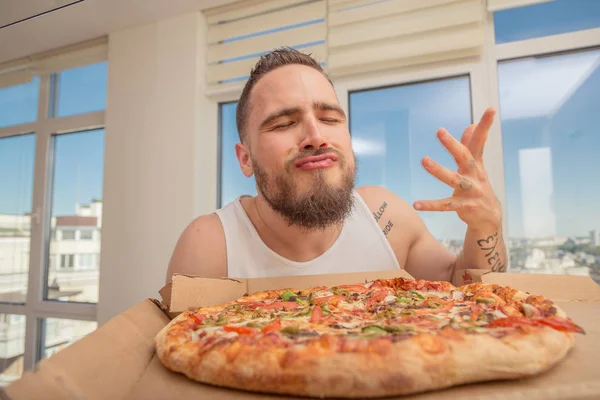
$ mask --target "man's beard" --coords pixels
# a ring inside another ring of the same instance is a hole
[[[258,189],[272,209],[281,215],[289,224],[309,230],[323,229],[335,225],[341,224],[351,214],[354,203],[353,191],[355,182],[356,168],[348,166],[344,156],[339,152],[330,148],[323,148],[312,151],[302,152],[287,163],[284,171],[273,178],[267,174],[256,160],[252,158],[254,172]],[[317,169],[312,171],[312,184],[302,196],[297,193],[293,168],[295,168],[295,161],[304,157],[321,155],[328,153],[336,153],[342,173],[341,181],[336,185],[328,183],[325,169]],[[356,158],[353,152],[354,161],[356,167]]]

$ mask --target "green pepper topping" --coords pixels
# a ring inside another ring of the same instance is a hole
[[[329,309],[329,304],[327,303],[325,303],[321,305],[321,310],[324,316],[325,315],[330,315],[331,313],[331,311]]]
[[[369,326],[363,327],[362,330],[363,333],[376,334],[384,334],[388,332],[383,328],[381,326],[375,325],[371,325]]]
[[[421,294],[414,290],[410,290],[410,293],[417,297],[421,299],[425,299],[425,297],[421,295]]]
[[[308,298],[309,304],[311,305],[315,305],[315,296],[314,292],[310,292]]]
[[[403,304],[407,304],[411,302],[411,300],[407,298],[398,298],[397,301],[398,303]]]
[[[282,333],[290,334],[294,334],[298,333],[299,329],[299,325],[295,324],[297,325],[292,325],[285,327],[282,329],[281,330]]]
[[[302,298],[297,297],[296,300],[297,303],[303,306],[305,306],[309,304],[306,300],[300,299]]]
[[[264,326],[264,324],[262,324],[255,322],[248,322],[246,325],[246,326],[251,328],[262,329]]]
[[[293,292],[291,290],[287,289],[281,296],[282,299],[287,302],[288,301],[295,301],[297,297],[297,295]]]

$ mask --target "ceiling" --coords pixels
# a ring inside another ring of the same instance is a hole
[[[115,31],[164,19],[187,13],[233,2],[237,0],[0,0],[0,63],[100,37]]]

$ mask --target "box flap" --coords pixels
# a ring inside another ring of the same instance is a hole
[[[488,273],[481,277],[483,282],[513,287],[512,288],[544,296],[554,301],[566,300],[575,301],[600,301],[600,286],[594,282],[591,278],[586,276],[563,275],[530,274],[514,273]]]
[[[5,393],[12,399],[81,399],[92,400],[123,398],[134,386],[146,369],[155,352],[154,339],[159,330],[168,323],[168,319],[152,301],[146,300],[110,320],[100,328],[49,358],[43,360],[37,364],[34,372],[26,372],[23,377],[5,388]]]
[[[482,383],[461,386],[439,391],[425,393],[418,395],[398,397],[399,400],[441,400],[446,399],[479,400],[492,398],[498,400],[511,400],[515,398],[533,400],[600,399],[600,373],[597,367],[597,361],[600,357],[600,319],[596,318],[600,313],[600,304],[594,303],[558,302],[559,306],[587,331],[587,336],[578,335],[576,346],[559,365],[543,374],[532,378]],[[127,398],[134,400],[144,400],[152,398],[227,399],[269,399],[276,400],[305,399],[300,397],[259,394],[217,387],[195,382],[182,375],[168,371],[155,356],[144,374]]]
[[[195,308],[223,304],[238,299],[246,294],[271,289],[296,288],[300,289],[318,285],[333,285],[358,283],[366,280],[387,279],[398,277],[413,279],[405,270],[394,270],[392,271],[384,271],[356,273],[313,275],[245,279],[221,278],[210,278],[181,274],[174,274],[171,282],[159,291],[165,308],[171,318],[186,310]]]
[[[487,270],[479,269],[466,269],[464,270],[456,270],[453,275],[452,282],[455,286],[459,286],[475,282],[483,282],[508,286],[519,290],[544,296],[555,301],[563,300],[578,301],[600,301],[600,285],[596,284],[591,278],[586,276],[564,275],[535,274],[513,273],[498,273]]]
[[[280,277],[260,278],[247,279],[249,293],[272,289],[282,289],[286,288],[301,289],[310,288],[316,286],[330,286],[348,284],[352,284],[379,279],[390,279],[398,277],[402,277],[413,280],[412,276],[403,270],[387,270],[389,271],[366,272],[337,274],[315,275],[307,275]]]
[[[196,277],[186,275],[174,274],[172,281],[169,312],[177,314],[189,309],[194,308],[223,304],[243,296],[247,291],[247,287],[246,280],[222,279]],[[163,296],[163,302],[167,301]]]

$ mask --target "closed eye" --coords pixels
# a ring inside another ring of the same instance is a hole
[[[280,124],[277,125],[273,127],[273,130],[283,130],[293,125],[294,123],[294,121],[288,121],[288,122]]]
[[[337,123],[342,122],[338,119],[332,118],[322,118],[321,121],[328,123]]]

